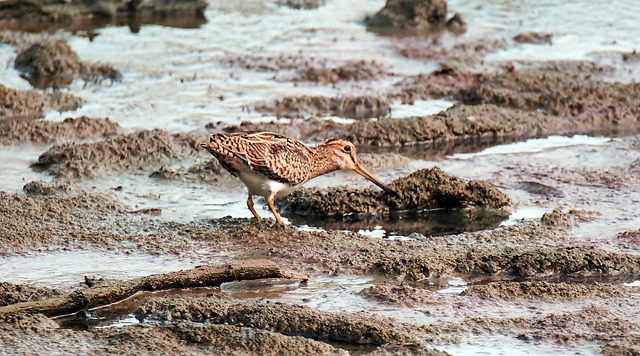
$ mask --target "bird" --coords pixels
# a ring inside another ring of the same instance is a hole
[[[360,164],[357,158],[355,145],[348,140],[332,138],[327,139],[315,146],[307,146],[292,138],[278,133],[262,131],[244,131],[232,133],[212,133],[208,142],[200,143],[201,147],[211,153],[220,163],[222,167],[241,180],[248,189],[247,207],[256,219],[261,219],[254,208],[253,196],[262,196],[267,201],[268,207],[279,225],[285,225],[274,206],[275,199],[283,197],[291,193],[313,178],[338,170],[351,170],[361,175],[391,195],[398,194],[382,182]]]

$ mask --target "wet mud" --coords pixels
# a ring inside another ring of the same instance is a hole
[[[552,134],[621,130],[639,125],[639,84],[613,82],[621,67],[608,61],[484,62],[485,56],[521,44],[554,45],[556,34],[531,32],[507,39],[488,38],[480,43],[463,36],[450,40],[441,31],[463,32],[467,25],[459,15],[448,15],[445,1],[389,1],[381,12],[367,19],[369,29],[396,36],[399,32],[430,33],[417,39],[399,36],[390,47],[403,57],[394,60],[421,60],[441,66],[431,73],[401,75],[381,62],[347,58],[335,62],[291,54],[239,55],[231,51],[212,60],[228,68],[231,79],[235,70],[268,73],[277,82],[303,86],[358,86],[358,96],[290,96],[257,109],[265,114],[294,119],[267,122],[213,123],[199,130],[179,133],[158,129],[128,132],[109,119],[82,117],[60,121],[34,120],[54,111],[76,110],[83,100],[62,91],[20,91],[0,85],[0,145],[48,145],[32,167],[54,176],[53,182],[26,181],[22,192],[0,192],[0,248],[2,256],[14,257],[73,251],[105,252],[119,262],[134,254],[181,260],[229,263],[262,258],[310,276],[310,282],[286,286],[286,292],[252,291],[247,295],[225,295],[221,290],[193,292],[198,297],[186,297],[177,291],[153,295],[98,310],[85,310],[62,321],[39,314],[21,313],[0,317],[0,345],[17,353],[119,353],[135,350],[148,353],[333,354],[443,354],[439,349],[478,338],[505,336],[514,344],[591,347],[602,354],[639,354],[640,235],[634,222],[640,169],[637,138],[617,140],[608,147],[580,145],[560,160],[551,153],[494,155],[486,158],[444,158],[452,153],[475,152],[492,145]],[[406,175],[390,183],[399,196],[388,195],[375,188],[308,188],[279,201],[279,209],[292,225],[276,227],[271,219],[212,218],[205,214],[179,221],[170,208],[127,206],[119,200],[127,186],[89,187],[93,178],[137,176],[161,184],[207,185],[219,192],[245,188],[197,145],[212,131],[234,132],[240,130],[272,130],[310,142],[341,136],[357,142],[361,163],[383,177]],[[85,28],[127,23],[135,33],[145,21],[164,22],[155,15],[186,14],[188,27],[197,27],[207,19],[193,20],[206,6],[203,2],[112,4],[17,2],[0,5],[0,27],[28,29]],[[84,64],[65,42],[50,42],[50,37],[2,33],[0,39],[23,51],[15,60],[19,70],[29,77],[50,77],[41,87],[63,87],[73,80],[118,80],[120,73],[108,64]],[[83,293],[107,282],[97,275],[60,290],[0,280],[0,306]],[[457,104],[435,115],[396,117],[391,106],[442,97]],[[612,57],[629,67],[638,62],[637,52],[594,53],[593,57]],[[410,172],[412,158],[441,160],[438,167]],[[286,1],[278,4],[301,10],[329,5],[322,1]],[[326,303],[345,297],[356,301],[347,306],[362,312],[325,311],[342,308]],[[512,218],[509,214],[520,208],[540,207],[537,217]],[[313,283],[324,278],[335,282],[340,294],[326,287],[313,287]],[[358,119],[352,123],[339,123],[314,115]],[[350,292],[348,278],[368,280]],[[97,14],[106,18],[88,25],[83,19]],[[393,78],[384,91],[370,90]],[[214,99],[227,103],[226,93]],[[110,315],[107,321],[93,315]],[[318,294],[304,295],[314,288]]]
[[[84,104],[82,99],[71,94],[62,92],[41,93],[43,92],[17,90],[12,88],[8,88],[0,84],[0,118],[6,119],[15,118],[39,118],[44,117],[45,113],[54,110],[65,111],[69,110],[74,111]]]
[[[42,42],[36,43],[25,49],[18,54],[15,60],[14,67],[36,88],[45,89],[50,87],[57,88],[63,88],[69,85],[74,80],[81,77],[88,81],[97,82],[107,78],[112,81],[121,80],[122,76],[118,70],[106,64],[96,65],[83,63],[78,56],[65,41],[59,40],[48,40]]]
[[[327,115],[357,119],[361,119],[381,117],[389,115],[390,111],[390,103],[388,100],[372,96],[340,97],[306,96],[299,97],[286,97],[278,101],[271,106],[266,106],[258,107],[257,110],[266,113],[270,113],[279,118],[283,117],[290,118],[297,118],[309,116],[327,116]]]
[[[153,171],[182,158],[195,156],[199,152],[198,145],[198,138],[187,133],[172,135],[160,129],[142,131],[93,143],[69,143],[55,145],[40,156],[32,166],[35,170],[48,172],[59,178],[88,178],[120,172]]]
[[[438,167],[417,171],[405,177],[397,179],[390,183],[389,187],[398,193],[396,197],[375,188],[358,189],[338,188],[332,188],[326,191],[320,191],[316,189],[306,189],[298,191],[280,200],[278,204],[282,209],[299,215],[332,216],[340,216],[356,214],[374,215],[394,211],[416,211],[428,209],[447,208],[462,208],[476,206],[498,209],[512,204],[510,199],[491,184],[481,181],[472,181],[466,182],[459,178],[448,175]]]
[[[106,138],[120,134],[122,131],[118,124],[107,119],[83,117],[77,118],[68,118],[61,122],[57,122],[25,119],[23,120],[0,120],[0,144],[7,145],[14,145],[30,143],[35,144],[46,144],[67,142],[71,142],[81,140],[94,140]]]

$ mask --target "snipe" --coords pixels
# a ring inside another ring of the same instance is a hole
[[[274,206],[274,200],[289,194],[306,182],[321,175],[338,170],[351,170],[363,176],[390,194],[397,194],[365,169],[358,161],[354,144],[346,140],[338,139],[329,139],[315,146],[306,146],[294,139],[280,134],[269,132],[239,132],[230,134],[215,133],[210,136],[209,141],[200,145],[217,158],[221,165],[233,175],[237,177],[247,186],[248,192],[247,206],[255,218],[261,219],[254,208],[252,197],[256,195],[264,197],[278,224],[284,224]]]

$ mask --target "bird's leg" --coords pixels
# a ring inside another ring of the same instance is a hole
[[[255,211],[251,193],[248,193],[247,205],[249,209],[253,215],[257,220],[259,220],[261,219],[257,212]]]
[[[269,209],[273,214],[276,220],[277,224],[283,226],[284,224],[281,218],[275,209],[274,204],[274,203],[276,192],[272,192],[268,198],[267,200],[269,208]]]

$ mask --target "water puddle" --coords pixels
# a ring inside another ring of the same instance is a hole
[[[550,136],[545,138],[529,139],[525,141],[504,145],[499,145],[487,148],[478,152],[462,154],[462,153],[455,154],[450,157],[452,159],[469,159],[480,156],[493,155],[516,154],[531,154],[564,147],[579,146],[601,146],[611,144],[614,139],[606,137],[594,137],[583,135],[575,135],[570,137],[566,136]]]
[[[573,344],[556,344],[548,342],[530,341],[520,340],[514,336],[510,335],[492,334],[484,334],[470,337],[458,344],[439,344],[433,345],[438,349],[457,356],[474,355],[520,355],[524,356],[533,355],[566,355],[573,354],[577,355],[582,354],[600,354],[602,346],[594,342],[587,342],[583,341]]]
[[[463,209],[440,209],[410,212],[394,212],[388,215],[374,216],[346,216],[341,219],[329,217],[317,217],[288,214],[286,216],[292,224],[309,228],[321,228],[325,230],[340,230],[357,231],[372,236],[387,238],[395,238],[412,239],[430,236],[446,235],[474,231],[492,229],[500,225],[508,217],[504,211],[481,208],[467,208]]]

